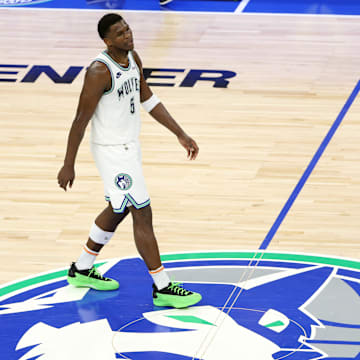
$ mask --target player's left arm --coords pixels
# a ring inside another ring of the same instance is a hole
[[[143,105],[145,109],[148,109],[151,116],[157,121],[168,129],[177,136],[178,140],[182,146],[186,149],[188,158],[193,161],[197,157],[199,150],[199,148],[195,140],[188,136],[178,123],[174,119],[169,113],[165,107],[157,98],[152,92],[150,88],[146,82],[143,72],[142,63],[140,57],[134,50],[133,52],[134,58],[139,68],[140,72],[140,100]]]

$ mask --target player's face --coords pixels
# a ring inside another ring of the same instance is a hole
[[[111,26],[105,39],[105,41],[108,46],[112,46],[118,49],[123,50],[133,50],[134,46],[132,32],[128,24],[123,20],[121,20]]]

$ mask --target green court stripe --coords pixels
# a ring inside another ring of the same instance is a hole
[[[265,325],[265,327],[269,328],[273,327],[282,326],[285,324],[281,321],[277,321],[273,322],[269,324]]]
[[[25,280],[6,286],[0,289],[0,296],[2,296],[14,291],[30,286],[43,282],[66,276],[68,270],[62,270],[54,272],[51,273],[38,276]],[[95,268],[102,265],[106,263],[105,262],[101,262],[103,263],[95,264]]]
[[[38,283],[54,279],[60,277],[65,276],[67,272],[67,270],[61,270],[63,271],[59,271],[39,276],[12,284],[1,289],[0,290],[0,296],[2,296],[6,294],[20,289],[24,287],[30,286],[35,284]]]
[[[167,315],[167,317],[171,318],[187,323],[193,323],[204,324],[214,326],[216,325],[205,320],[195,316],[189,315],[177,315],[175,316]]]
[[[193,253],[173,254],[161,255],[161,260],[164,261],[184,260],[205,259],[215,259],[238,258],[251,258],[254,256],[255,252],[213,252],[208,253],[204,252],[205,253]]]
[[[322,264],[337,266],[354,269],[360,269],[360,261],[356,261],[343,259],[330,258],[326,257],[309,255],[293,254],[269,253],[265,253],[264,259],[289,260],[302,262]]]
[[[191,253],[175,254],[161,255],[161,261],[189,260],[200,259],[253,259],[258,259],[262,255],[262,261],[263,260],[279,260],[294,261],[308,263],[327,264],[325,265],[339,266],[354,269],[360,269],[360,262],[351,260],[333,258],[311,255],[294,254],[276,253],[269,253],[265,252],[263,256],[261,252],[216,252],[212,253]]]

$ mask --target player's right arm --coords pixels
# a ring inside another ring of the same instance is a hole
[[[111,88],[111,75],[106,65],[100,62],[95,62],[91,64],[86,73],[82,90],[80,95],[79,102],[75,118],[73,122],[69,133],[65,158],[64,163],[57,176],[59,186],[66,191],[68,184],[71,188],[75,178],[75,171],[74,169],[76,156],[87,126],[103,93]]]

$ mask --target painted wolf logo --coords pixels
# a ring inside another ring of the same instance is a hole
[[[325,266],[313,266],[293,271],[291,275],[283,276],[271,281],[257,283],[242,289],[242,292],[231,308],[226,308],[222,312],[218,307],[210,305],[198,306],[187,309],[158,310],[143,313],[136,319],[128,322],[120,327],[115,318],[118,311],[111,307],[103,314],[103,318],[88,316],[88,321],[78,322],[58,327],[41,322],[31,326],[18,342],[16,350],[31,348],[19,360],[39,359],[44,360],[63,359],[72,360],[79,359],[78,354],[89,360],[112,360],[118,358],[129,358],[135,360],[155,358],[159,360],[166,359],[198,359],[207,360],[230,359],[263,360],[286,359],[290,360],[341,359],[360,359],[360,352],[354,357],[328,357],[324,351],[314,346],[313,340],[318,330],[324,328],[323,324],[305,309],[326,287],[335,274],[334,268]],[[215,284],[203,284],[210,294],[222,289]],[[76,339],[76,351],[68,345]],[[86,297],[78,303],[86,301]]]
[[[122,190],[127,190],[131,188],[132,184],[132,178],[129,176],[131,175],[120,173],[122,174],[118,174],[115,178],[115,184]]]

